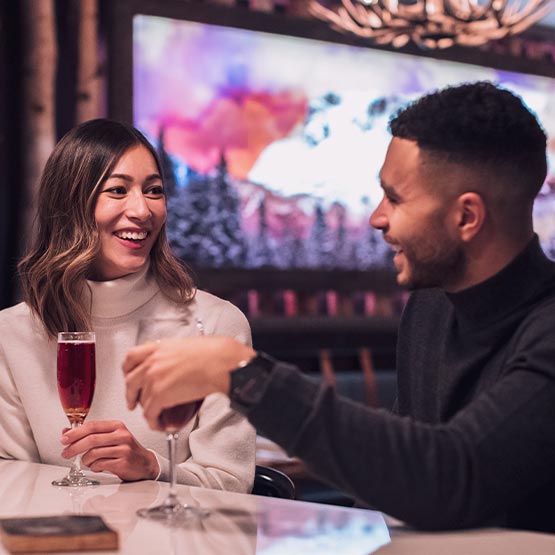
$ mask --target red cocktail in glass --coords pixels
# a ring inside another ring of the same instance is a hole
[[[183,404],[168,408],[161,412],[159,419],[160,428],[166,433],[169,460],[170,484],[168,495],[161,505],[140,509],[136,512],[140,517],[166,522],[174,525],[194,517],[201,518],[208,515],[207,511],[181,503],[177,495],[176,484],[176,444],[179,431],[191,420],[195,417],[202,403],[202,399],[193,402]],[[204,335],[204,329],[201,321],[197,319],[194,323],[187,319],[181,318],[151,318],[140,321],[137,339],[138,344],[148,341],[158,341],[168,338],[186,337],[193,335]]]
[[[57,381],[59,397],[64,411],[73,429],[83,423],[89,411],[94,394],[96,375],[95,352],[95,332],[59,332],[58,337],[57,362]],[[87,478],[80,467],[80,456],[77,456],[73,462],[68,475],[60,480],[53,481],[52,484],[58,486],[83,486],[98,485],[98,481]]]

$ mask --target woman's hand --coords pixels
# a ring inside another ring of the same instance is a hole
[[[163,340],[157,343],[147,343],[130,350],[123,364],[127,388],[126,395],[128,406],[131,410],[140,402],[143,408],[144,414],[151,428],[159,430],[158,415],[166,408],[201,399],[215,392],[228,393],[231,370],[235,369],[241,360],[249,360],[256,355],[254,350],[229,337],[202,336],[185,338]]]
[[[121,421],[91,421],[72,429],[65,429],[62,436],[62,444],[67,445],[62,452],[62,456],[67,459],[71,459],[77,455],[82,453],[82,464],[95,472],[109,471],[125,481],[133,481],[147,479],[156,479],[160,469],[155,455],[140,444]]]

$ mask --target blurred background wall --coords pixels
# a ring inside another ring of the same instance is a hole
[[[65,132],[78,123],[105,114],[102,92],[105,88],[104,73],[99,55],[102,51],[97,33],[99,17],[97,0],[22,0],[17,2],[4,2],[0,4],[0,171],[1,181],[0,193],[0,307],[8,306],[17,300],[16,262],[33,236],[33,220],[36,207],[36,194],[42,168],[56,142]]]
[[[32,235],[38,181],[44,164],[56,141],[73,126],[90,118],[107,116],[108,54],[104,32],[109,26],[107,4],[125,0],[21,0],[0,2],[0,309],[19,301],[16,274],[16,264]],[[490,50],[501,51],[516,57],[549,59],[555,65],[555,31],[540,41],[518,37],[489,46]],[[280,11],[292,17],[306,17],[306,0],[213,0],[208,3],[261,11]],[[555,25],[555,13],[548,17],[550,25]]]

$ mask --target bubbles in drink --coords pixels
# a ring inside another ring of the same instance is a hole
[[[70,422],[83,420],[89,411],[95,388],[95,343],[91,341],[60,341],[58,345],[57,378],[59,396],[64,410]]]

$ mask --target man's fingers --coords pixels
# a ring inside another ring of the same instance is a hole
[[[122,367],[125,376],[126,386],[126,401],[129,410],[133,410],[139,401],[141,396],[141,390],[143,383],[145,373],[150,364],[150,357],[159,347],[159,342],[150,342],[133,349],[128,353]]]
[[[151,363],[148,358],[135,367],[134,370],[129,373],[125,376],[126,388],[126,401],[129,410],[133,410],[141,398],[141,391],[144,384],[144,376]]]
[[[136,366],[140,364],[154,352],[159,347],[159,343],[155,342],[149,342],[142,345],[135,347],[129,351],[122,365],[123,374],[127,374],[133,370]]]
[[[144,417],[149,425],[150,428],[154,430],[162,431],[164,430],[160,427],[159,418],[158,418],[163,409],[158,400],[156,396],[148,395],[146,399],[143,402],[143,411]]]

